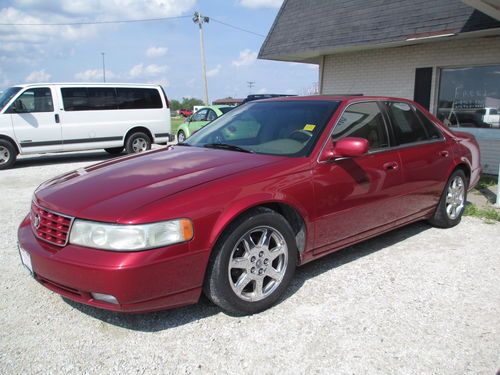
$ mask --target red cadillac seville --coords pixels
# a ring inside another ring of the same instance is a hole
[[[268,308],[280,298],[293,276],[295,267],[355,243],[418,220],[427,220],[436,227],[452,227],[460,222],[468,190],[477,183],[481,171],[478,145],[472,135],[451,131],[419,105],[408,100],[385,97],[335,97],[317,96],[280,98],[248,103],[224,115],[192,136],[184,143],[158,150],[108,161],[64,174],[44,183],[35,191],[30,212],[20,225],[18,235],[21,258],[36,280],[48,288],[72,300],[109,310],[129,312],[145,312],[196,303],[203,291],[214,304],[231,313],[252,314]]]

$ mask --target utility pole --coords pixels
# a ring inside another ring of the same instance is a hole
[[[249,90],[249,96],[251,93],[252,87],[254,86],[255,82],[256,81],[247,81],[247,83]]]
[[[103,82],[106,82],[105,69],[105,53],[103,52],[101,52],[102,56],[102,64],[103,78]]]
[[[204,99],[205,105],[209,105],[208,92],[208,86],[206,72],[205,54],[204,47],[203,26],[202,28],[203,23],[209,23],[209,17],[202,16],[202,14],[198,12],[195,12],[193,18],[193,22],[199,26],[200,45],[200,49],[202,69],[202,79],[204,83]]]

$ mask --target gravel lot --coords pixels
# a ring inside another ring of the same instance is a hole
[[[33,281],[21,265],[16,248],[16,228],[28,210],[32,193],[38,184],[54,175],[108,158],[103,151],[72,154],[22,158],[15,169],[0,172],[0,197],[1,217],[6,229],[0,233],[0,373],[5,374],[130,374],[169,373],[192,374],[300,374],[496,374],[500,364],[500,224],[487,224],[476,218],[465,218],[459,226],[449,230],[434,229],[423,223],[418,223],[336,253],[299,269],[285,298],[275,308],[251,317],[230,317],[205,301],[189,307],[144,315],[122,315],[99,310],[65,300]]]

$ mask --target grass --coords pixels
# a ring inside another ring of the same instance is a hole
[[[177,134],[178,127],[185,121],[184,117],[171,117],[171,130],[172,134]]]
[[[476,187],[477,191],[478,190],[484,189],[497,184],[498,180],[496,176],[482,175]]]
[[[492,208],[482,209],[478,208],[475,204],[467,204],[464,211],[464,216],[471,216],[483,219],[488,223],[500,222],[500,212],[499,212]]]

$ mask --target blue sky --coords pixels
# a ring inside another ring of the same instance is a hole
[[[198,26],[194,24],[191,18],[195,10],[214,19],[204,26],[209,93],[210,101],[227,96],[244,97],[250,92],[246,81],[256,81],[251,93],[282,93],[307,94],[318,79],[318,68],[314,65],[257,60],[256,56],[265,38],[231,28],[214,21],[225,22],[266,36],[281,5],[282,0],[77,0],[1,0],[0,5],[0,23],[19,24],[88,22],[144,19],[166,17],[189,16],[185,18],[152,22],[65,26],[0,26],[0,88],[26,82],[102,82],[102,57],[101,52],[105,52],[106,78],[107,82],[145,82],[162,84],[170,98],[194,97],[202,98],[201,70]]]

